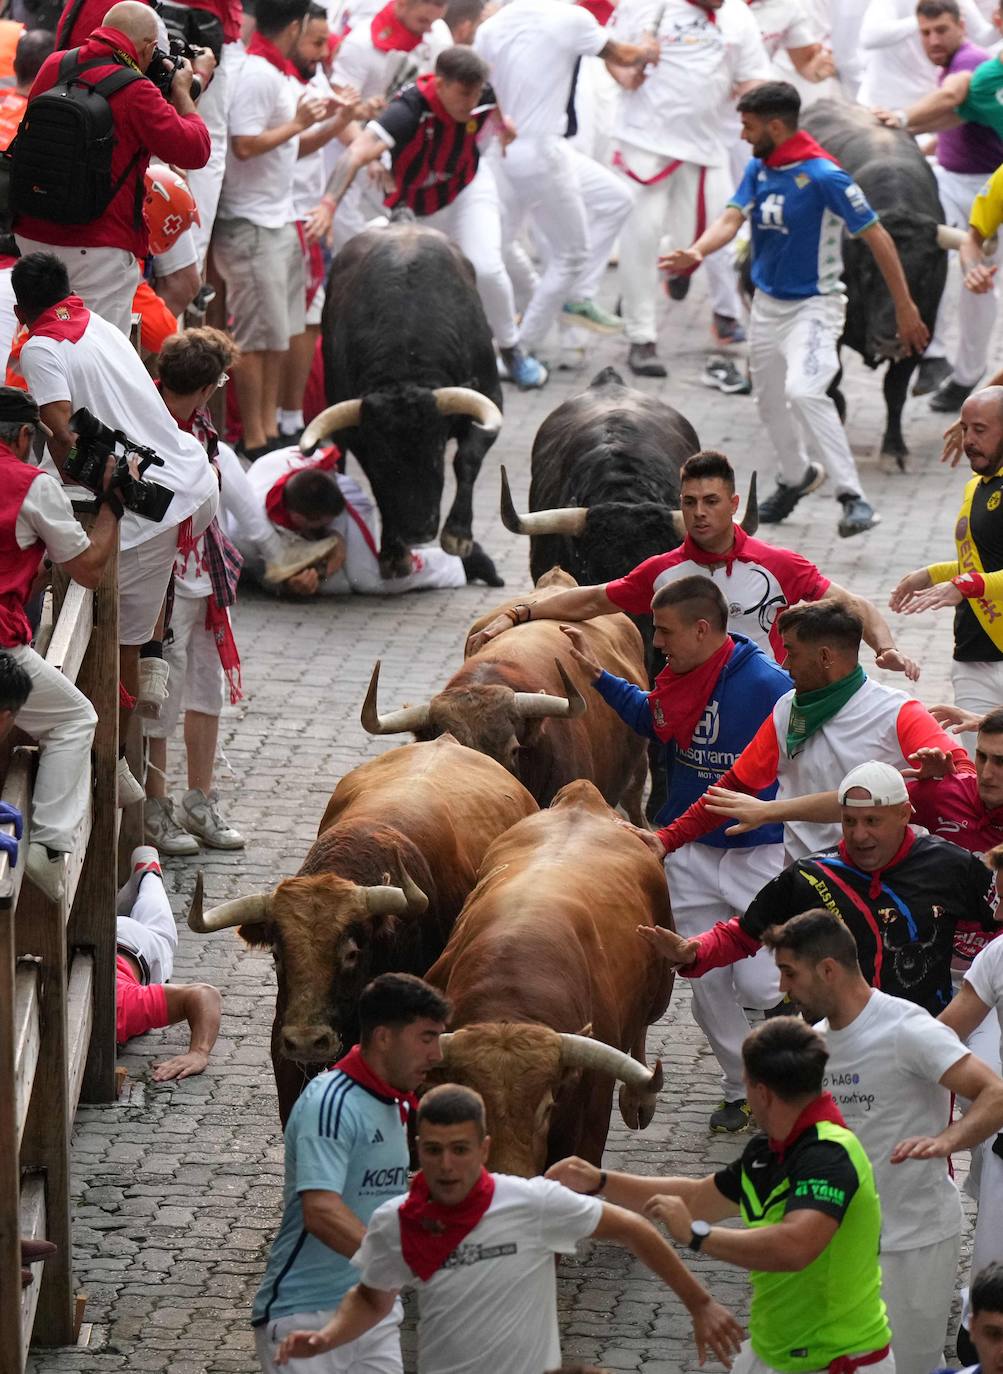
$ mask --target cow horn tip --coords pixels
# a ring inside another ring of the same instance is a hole
[[[758,478],[757,470],[752,471],[746,505],[741,524],[743,530],[750,535],[755,533],[759,525],[759,514],[757,488]]]
[[[500,500],[500,516],[505,529],[517,534],[522,533],[522,523],[514,504],[507,472],[505,465],[501,463],[500,468],[501,489]]]
[[[569,705],[569,718],[575,718],[585,713],[587,709],[587,702],[568,674],[563,662],[556,657],[555,662]]]

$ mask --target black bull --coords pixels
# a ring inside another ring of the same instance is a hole
[[[447,441],[455,439],[456,496],[442,527],[441,544],[449,552],[465,556],[472,549],[472,492],[480,467],[500,428],[502,399],[490,330],[476,290],[474,269],[462,253],[437,231],[409,224],[362,231],[340,251],[330,267],[322,324],[325,388],[330,407],[308,427],[302,443],[306,452],[329,434],[355,455],[367,477],[380,511],[382,530],[380,565],[383,577],[403,576],[411,571],[410,548],[433,541],[438,533]]]
[[[823,99],[807,109],[801,124],[853,176],[894,241],[913,300],[932,335],[947,272],[947,254],[937,243],[937,228],[944,220],[935,177],[913,138],[904,131],[881,126],[866,108]],[[910,379],[919,360],[915,354],[901,354],[892,299],[870,250],[865,243],[844,236],[844,277],[848,298],[847,319],[841,343],[859,353],[870,368],[889,362],[882,382],[887,414],[881,452],[904,470],[908,451],[902,435],[901,417]],[[842,417],[846,405],[839,387],[841,371],[830,390]]]

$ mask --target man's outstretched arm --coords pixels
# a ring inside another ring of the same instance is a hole
[[[222,1001],[220,993],[214,986],[206,984],[166,984],[164,988],[167,1004],[168,1024],[176,1024],[186,1019],[190,1028],[190,1040],[188,1052],[155,1065],[153,1073],[155,1081],[177,1080],[201,1074],[205,1069],[219,1033]]]

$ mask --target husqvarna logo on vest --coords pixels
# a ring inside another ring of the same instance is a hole
[[[718,700],[711,700],[708,704],[703,715],[695,727],[690,747],[691,749],[697,746],[709,747],[716,743],[719,733]]]

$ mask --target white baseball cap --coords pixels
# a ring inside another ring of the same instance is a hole
[[[840,805],[852,807],[878,807],[895,805],[909,801],[909,797],[905,779],[897,769],[886,763],[871,761],[857,766],[844,776],[838,788],[838,800]],[[867,791],[870,795],[867,799],[847,799],[847,792],[856,788]]]

